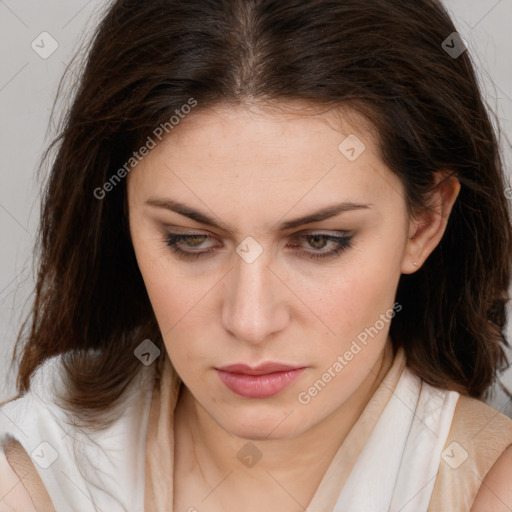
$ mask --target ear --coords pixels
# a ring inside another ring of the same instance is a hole
[[[402,264],[402,273],[407,274],[412,274],[422,266],[424,262],[439,243],[444,235],[450,213],[459,193],[461,186],[459,181],[456,176],[445,171],[443,172],[439,171],[434,173],[436,186],[432,199],[432,207],[422,213],[417,217],[410,221],[409,238],[405,250],[404,258]]]

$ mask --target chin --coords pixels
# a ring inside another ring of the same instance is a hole
[[[232,429],[226,429],[227,432],[236,437],[250,441],[260,441],[279,440],[290,439],[296,436],[298,432],[278,431],[272,432],[272,429],[266,425],[264,427],[260,428],[253,426],[245,428],[236,424]]]
[[[234,436],[245,439],[255,441],[286,439],[291,439],[307,429],[307,426],[303,420],[298,423],[292,408],[290,411],[282,411],[272,414],[264,414],[261,410],[243,413],[238,409],[233,416],[216,419],[227,432]]]

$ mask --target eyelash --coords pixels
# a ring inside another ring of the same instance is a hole
[[[316,251],[310,252],[308,257],[312,259],[334,258],[346,250],[352,247],[352,236],[340,235],[329,235],[321,233],[311,233],[309,234],[295,237],[299,239],[310,238],[323,238],[336,244],[336,248],[330,251]],[[216,250],[213,248],[200,252],[191,252],[185,251],[178,247],[178,243],[196,238],[204,238],[205,240],[212,239],[212,237],[198,233],[196,234],[180,234],[167,232],[164,236],[165,243],[180,258],[184,260],[196,260],[200,257]]]

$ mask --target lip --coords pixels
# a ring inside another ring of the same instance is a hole
[[[266,375],[277,372],[284,372],[294,370],[301,368],[301,367],[289,365],[284,364],[275,362],[266,362],[268,363],[263,363],[254,367],[244,364],[234,364],[222,367],[215,369],[222,371],[232,373],[244,374],[249,375]]]
[[[292,384],[305,370],[305,367],[296,367],[279,363],[264,363],[256,367],[252,367],[244,364],[235,364],[215,369],[220,379],[226,386],[230,390],[240,396],[250,398],[266,398],[276,395]]]

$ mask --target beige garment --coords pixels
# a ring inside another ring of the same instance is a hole
[[[512,420],[497,412],[479,400],[461,396],[456,408],[451,430],[445,446],[449,451],[457,447],[451,443],[456,442],[468,452],[468,458],[455,470],[442,459],[428,512],[468,512],[484,477],[504,449],[512,443]],[[150,411],[147,436],[145,492],[145,512],[172,512],[173,502],[173,476],[174,448],[173,425],[174,411],[179,394],[179,382],[166,353],[161,374],[162,378],[156,380]],[[334,457],[308,507],[306,512],[331,512],[356,461],[394,390],[405,365],[404,349],[398,349],[391,367],[356,423]],[[50,499],[29,456],[17,441],[11,441],[6,452],[7,459],[22,481],[35,503],[37,512],[55,512]]]
[[[483,479],[501,454],[507,447],[512,445],[512,420],[479,400],[465,396],[461,396],[456,407],[450,433],[445,447],[447,458],[442,458],[429,507],[428,512],[469,512]],[[455,462],[448,463],[450,459]],[[457,467],[460,461],[461,465]]]

